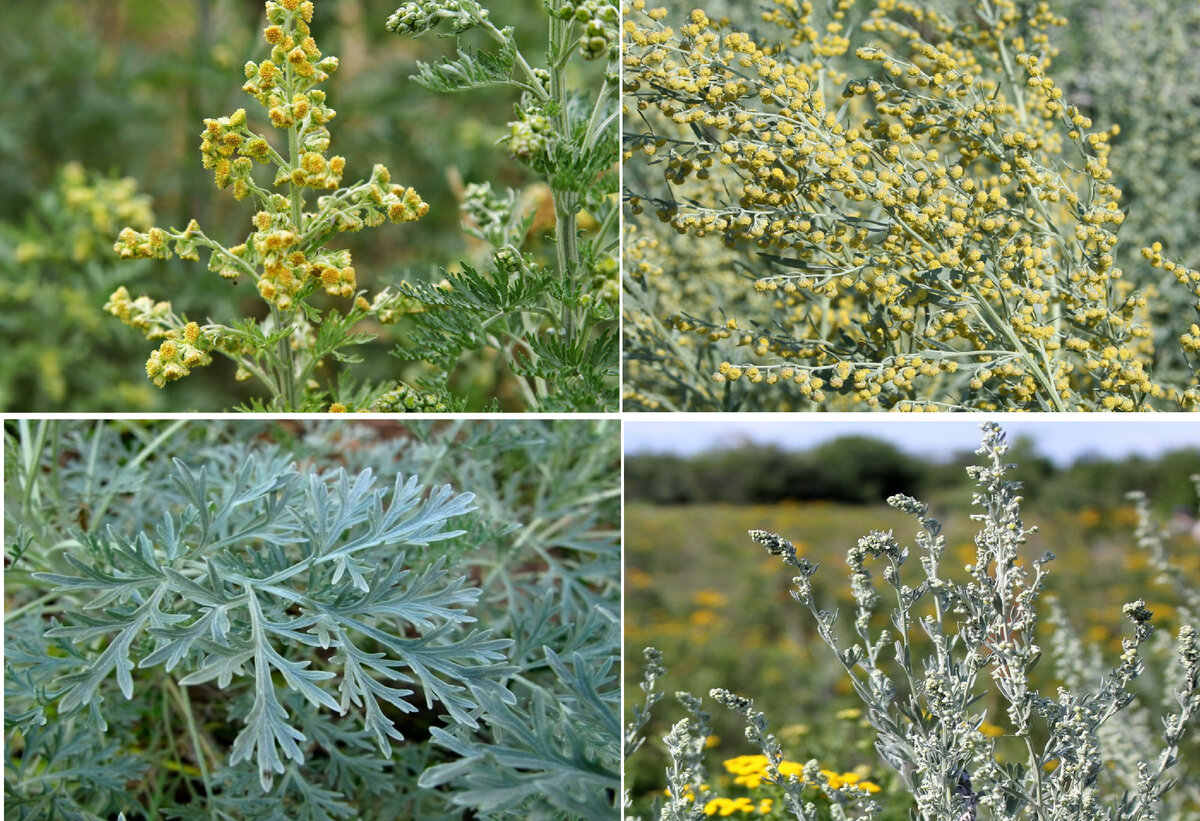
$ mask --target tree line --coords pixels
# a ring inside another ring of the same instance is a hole
[[[687,456],[667,453],[638,453],[625,456],[625,494],[627,501],[666,505],[714,503],[740,504],[821,501],[863,505],[878,504],[897,492],[922,498],[969,484],[963,465],[980,463],[978,455],[966,450],[944,461],[910,454],[889,442],[861,434],[838,437],[806,450],[792,450],[773,444],[744,442]],[[1011,475],[1023,484],[1023,494],[1029,502],[1063,509],[1108,508],[1122,504],[1127,491],[1144,490],[1160,511],[1184,506],[1196,512],[1196,496],[1191,476],[1200,472],[1200,448],[1177,448],[1154,458],[1134,454],[1119,459],[1086,454],[1061,467],[1038,451],[1032,437],[1019,436],[1012,438],[1008,461],[1019,466]]]

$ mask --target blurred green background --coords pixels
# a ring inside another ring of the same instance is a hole
[[[244,401],[223,358],[160,392],[145,379],[142,365],[154,346],[102,310],[108,295],[118,284],[173,302],[177,311],[227,322],[241,315],[264,315],[265,306],[247,281],[232,287],[197,262],[118,263],[110,250],[116,233],[127,223],[149,222],[181,228],[194,216],[209,235],[231,245],[244,239],[255,207],[215,188],[198,151],[203,120],[246,107],[252,129],[271,132],[258,105],[241,90],[245,61],[265,58],[263,0],[7,0],[0,4],[0,29],[7,34],[0,55],[0,338],[0,410],[216,410]],[[524,189],[529,204],[550,207],[547,190],[531,181],[495,142],[505,133],[515,100],[505,93],[432,94],[407,80],[417,62],[450,53],[447,40],[398,38],[383,27],[399,0],[317,0],[312,32],[324,54],[338,56],[341,66],[325,86],[338,117],[331,123],[332,152],[347,157],[346,182],[367,177],[374,162],[389,166],[394,182],[414,186],[432,208],[421,222],[338,236],[334,246],[351,248],[361,286],[373,292],[402,278],[441,279],[436,268],[473,260],[483,249],[459,230],[458,194],[468,181]],[[491,0],[488,5],[497,24],[515,24],[525,52],[536,56],[545,51],[541,0]],[[458,370],[453,387],[462,394],[506,398],[501,365],[482,354]],[[421,366],[388,357],[389,344],[375,344],[357,374],[378,379],[414,378]]]

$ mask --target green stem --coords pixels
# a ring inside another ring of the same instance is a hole
[[[1024,740],[1029,757],[1030,769],[1033,775],[1034,780],[1036,808],[1035,809],[1035,818],[1041,819],[1043,812],[1043,789],[1042,778],[1043,772],[1040,760],[1035,751],[1029,735],[1026,733]]]
[[[146,446],[140,450],[136,457],[125,467],[125,471],[134,471],[137,467],[154,453],[162,443],[172,437],[181,428],[188,423],[188,419],[177,419],[168,426]],[[116,487],[109,490],[97,505],[92,514],[92,520],[97,527],[106,513],[107,509],[115,497]]]
[[[298,411],[298,391],[295,355],[289,335],[280,339],[277,344],[279,382],[283,389],[283,410]],[[289,182],[289,195],[293,230],[298,238],[303,236],[303,198],[300,186]],[[288,128],[290,168],[298,168],[300,161],[299,125],[293,122]],[[281,310],[272,302],[271,315],[276,329],[291,328],[296,309]],[[291,64],[287,64],[285,86],[290,94],[294,87],[294,77]]]
[[[267,386],[268,390],[274,395],[282,393],[279,382],[269,373],[258,366],[256,362],[241,356],[237,356],[226,354],[226,356],[236,363],[240,367],[244,368],[256,377]]]
[[[184,716],[187,727],[203,782],[211,813],[215,819],[217,814],[211,808],[213,796],[213,790],[206,760],[206,753],[195,720],[187,687],[181,689],[172,679],[166,678],[167,687],[179,705]]]
[[[1063,412],[1067,410],[1060,397],[1051,376],[1052,371],[1046,372],[1013,331],[1010,323],[998,315],[992,306],[982,295],[977,286],[968,284],[967,289],[975,299],[977,311],[994,332],[1007,338],[1014,349],[1014,353],[1019,356],[1024,364],[1032,373],[1048,397],[1042,404],[1049,404],[1054,411]],[[1043,350],[1042,358],[1049,364]]]
[[[28,521],[36,498],[39,497],[37,478],[41,462],[40,456],[46,440],[47,428],[51,425],[58,426],[55,420],[39,420],[34,438],[30,440],[29,422],[23,419],[18,421],[21,457],[23,461],[24,475],[22,485],[22,508],[24,520]],[[44,540],[45,530],[39,517],[39,542]]]
[[[596,99],[590,116],[584,144],[587,149],[594,149],[598,141],[603,137],[608,126],[616,118],[616,111],[609,112],[607,116],[603,114],[610,87],[606,80],[602,85],[601,90]]]
[[[565,286],[561,317],[561,330],[566,343],[571,346],[575,335],[573,303],[575,299],[580,258],[577,233],[578,227],[574,193],[555,187],[551,178],[551,188],[556,218],[556,250],[558,267]],[[551,14],[549,53],[554,60],[551,66],[550,96],[555,109],[554,113],[556,129],[561,138],[566,138],[570,131],[567,103],[566,61],[562,57],[571,53],[569,38],[571,23]]]
[[[494,347],[500,350],[508,349],[510,362],[515,358],[512,353],[519,346],[527,350],[529,335],[535,330],[526,327],[523,333],[516,333],[506,328],[502,332],[503,341],[499,338],[488,334]],[[538,397],[546,395],[548,391],[547,386],[543,378],[534,376],[532,386],[528,379],[518,379],[516,382],[527,404],[531,407],[538,405]],[[551,317],[550,322],[556,321],[556,317]]]

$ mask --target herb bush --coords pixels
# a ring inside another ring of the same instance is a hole
[[[801,818],[1042,819],[1191,818],[1200,806],[1188,729],[1200,707],[1200,646],[1194,626],[1200,618],[1200,586],[1166,550],[1166,531],[1154,522],[1144,495],[1134,493],[1138,522],[1134,538],[1175,608],[1176,636],[1152,626],[1156,619],[1141,598],[1121,608],[1129,624],[1116,649],[1106,648],[1081,635],[1076,612],[1040,598],[1053,554],[1031,560],[1025,540],[1037,530],[1023,523],[1018,485],[1009,480],[1004,433],[991,423],[983,425],[982,465],[967,468],[976,485],[973,504],[978,532],[964,568],[954,568],[944,532],[925,504],[903,494],[891,497],[888,504],[917,523],[914,546],[905,546],[889,531],[873,531],[846,552],[853,617],[844,619],[814,592],[816,565],[785,538],[757,529],[750,536],[795,571],[789,591],[832,654],[837,677],[862,705],[845,718],[861,719],[887,772],[867,780],[859,770],[843,774],[784,756],[790,724],[772,734],[767,719],[749,699],[715,687],[710,696],[741,719],[755,753],[724,761],[725,776],[709,771],[705,751],[711,744],[711,717],[701,700],[684,692],[677,695],[688,714],[665,735],[667,793],[648,805],[643,796],[626,795],[627,805],[660,818],[692,818],[732,813]],[[651,648],[643,654],[643,704],[631,699],[626,738],[627,785],[632,764],[651,753],[643,733],[662,698],[658,683],[666,673],[661,654]],[[915,552],[921,568],[904,567]],[[775,717],[804,722],[817,716]]]
[[[204,251],[210,271],[233,282],[249,278],[268,307],[267,317],[201,323],[175,311],[172,303],[115,289],[104,308],[160,345],[146,363],[147,376],[160,388],[223,355],[237,365],[236,380],[254,380],[266,394],[247,406],[258,410],[317,410],[434,411],[463,409],[467,398],[451,396],[448,384],[465,350],[502,350],[525,409],[551,410],[615,408],[615,178],[616,7],[602,2],[547,5],[550,39],[547,68],[533,68],[521,53],[512,27],[496,28],[487,9],[474,2],[408,3],[392,14],[387,26],[396,33],[418,35],[446,24],[454,37],[480,28],[498,42],[496,52],[477,51],[461,42],[456,56],[417,66],[416,83],[439,92],[460,92],[500,85],[520,93],[517,118],[503,141],[513,156],[547,179],[554,210],[556,265],[543,265],[525,246],[535,216],[513,190],[494,192],[489,185],[468,185],[463,195],[468,231],[494,248],[492,258],[482,271],[467,265],[437,282],[403,282],[368,294],[361,289],[350,250],[329,245],[338,234],[424,218],[430,208],[413,187],[393,183],[388,169],[377,163],[367,179],[343,186],[346,157],[329,154],[335,113],[322,86],[339,67],[337,58],[323,55],[311,33],[315,6],[308,0],[267,2],[268,59],[246,62],[244,90],[256,100],[281,138],[255,131],[243,107],[224,117],[206,119],[201,145],[204,168],[212,169],[217,186],[256,204],[250,235],[234,245],[211,238],[193,218],[184,229],[123,230],[114,248],[122,258],[199,260]],[[383,336],[383,326],[402,322],[406,339],[394,352],[408,364],[426,362],[413,379],[370,384],[331,370],[330,363],[356,364],[362,358],[349,350]],[[609,64],[592,99],[567,83],[575,55]],[[578,217],[585,208],[599,217],[591,237],[581,236]],[[270,165],[276,173],[268,186],[255,179],[255,164]]]
[[[1056,64],[1066,94],[1097,122],[1110,124],[1121,129],[1112,144],[1110,162],[1126,214],[1115,256],[1117,266],[1129,272],[1145,272],[1141,249],[1158,242],[1176,258],[1190,260],[1200,259],[1200,238],[1179,215],[1200,213],[1200,100],[1193,91],[1200,85],[1200,63],[1193,58],[1200,38],[1200,7],[1165,0],[1085,2],[1065,0],[1060,7],[1072,25],[1053,33],[1061,51]],[[1157,367],[1178,367],[1181,353],[1170,337],[1180,317],[1192,314],[1191,293],[1177,287],[1170,273],[1156,270],[1157,277],[1138,282],[1154,297],[1149,303]],[[1118,61],[1101,59],[1103,53],[1122,55]],[[1136,40],[1138,48],[1127,47]]]
[[[451,423],[399,426],[176,421],[171,423],[17,421],[6,428],[6,715],[5,807],[11,818],[327,818],[614,817],[618,787],[619,488],[616,428],[612,422]]]
[[[972,2],[876,2],[720,4],[675,15],[634,0],[625,7],[624,77],[627,228],[625,277],[626,403],[630,409],[1142,410],[1191,408],[1196,399],[1196,272],[1170,258],[1194,251],[1168,228],[1150,230],[1158,210],[1133,221],[1132,242],[1117,242],[1126,216],[1118,183],[1144,174],[1138,158],[1162,149],[1160,122],[1185,124],[1198,105],[1187,95],[1140,118],[1122,172],[1113,154],[1122,133],[1115,123],[1094,121],[1081,107],[1093,99],[1097,115],[1122,119],[1108,88],[1091,88],[1090,98],[1057,82],[1053,28],[1071,24],[1052,3]],[[1196,33],[1188,12],[1161,3],[1129,14],[1181,56]],[[1129,83],[1157,84],[1158,69],[1133,61]],[[1134,185],[1131,213],[1155,200],[1153,184]],[[1179,13],[1178,42],[1159,30]],[[1119,59],[1091,78],[1100,83],[1123,63]],[[1111,40],[1123,27],[1103,17]]]
[[[156,407],[154,387],[121,364],[136,354],[137,342],[128,339],[95,308],[100,294],[108,293],[132,272],[111,254],[111,237],[126,223],[149,229],[154,217],[148,199],[130,178],[116,179],[87,172],[81,164],[70,163],[61,168],[52,185],[40,193],[21,223],[0,223],[0,331],[7,343],[6,355],[0,361],[0,408],[34,407],[46,410],[147,410]],[[144,263],[139,274],[147,273]]]

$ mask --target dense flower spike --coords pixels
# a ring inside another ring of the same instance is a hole
[[[1189,396],[1151,378],[1153,356],[1145,295],[1134,291],[1113,261],[1118,229],[1124,218],[1107,160],[1114,130],[1096,130],[1047,74],[1053,53],[1047,30],[1062,23],[1042,4],[980,3],[974,15],[953,17],[921,4],[878,0],[861,26],[871,39],[851,54],[847,30],[855,0],[833,3],[822,26],[811,2],[777,2],[761,32],[739,31],[697,9],[679,27],[665,25],[666,12],[636,0],[625,5],[624,92],[629,123],[625,154],[661,171],[663,183],[626,193],[633,217],[649,208],[674,231],[705,243],[717,238],[736,253],[758,293],[730,298],[727,306],[692,305],[687,287],[672,291],[678,306],[657,332],[698,334],[728,351],[724,338],[747,349],[746,357],[721,363],[710,375],[718,385],[739,382],[781,388],[783,408],[1117,410],[1179,407]],[[646,337],[646,357],[631,359],[635,385],[641,361],[687,363],[682,352],[655,356],[654,322],[633,311],[629,326]],[[633,295],[648,287],[634,265]],[[759,311],[752,321],[739,315],[751,305]],[[646,243],[640,232],[626,244]]]
[[[217,349],[237,362],[239,379],[255,375],[267,384],[281,408],[297,410],[322,357],[340,345],[317,350],[314,317],[339,329],[343,345],[358,343],[348,332],[351,321],[371,313],[370,303],[360,297],[342,314],[301,305],[318,292],[349,299],[358,296],[358,281],[349,250],[327,249],[324,244],[338,232],[416,220],[428,213],[428,206],[412,188],[393,184],[387,167],[376,165],[368,179],[343,188],[346,158],[330,154],[329,123],[337,116],[319,86],[338,68],[337,58],[323,55],[310,33],[314,7],[309,0],[266,2],[267,25],[262,36],[271,49],[268,60],[246,63],[243,90],[259,103],[272,127],[286,132],[287,156],[278,151],[267,136],[250,129],[245,108],[224,117],[206,119],[201,137],[201,159],[219,188],[231,187],[237,200],[249,197],[259,206],[251,221],[253,229],[245,241],[230,248],[208,237],[193,219],[184,231],[153,228],[146,232],[125,228],[113,248],[122,258],[199,259],[198,248],[210,250],[208,269],[231,281],[248,276],[271,309],[271,319],[255,332],[221,325],[205,325],[199,342],[178,343],[196,325],[173,313],[169,303],[153,303],[147,296],[133,301],[123,287],[112,295],[106,309],[151,337],[168,339],[147,361],[147,375],[160,387],[211,361],[208,351]],[[257,182],[253,174],[255,163],[275,166],[274,191]],[[308,188],[329,191],[316,199],[315,211],[305,195]],[[293,328],[291,339],[267,340],[281,328]]]

